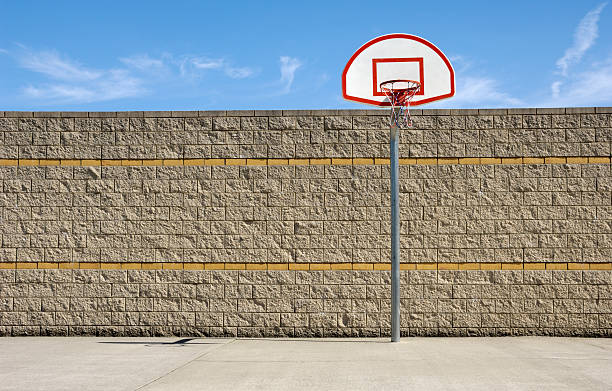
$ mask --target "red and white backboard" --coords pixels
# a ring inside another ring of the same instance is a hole
[[[405,34],[391,34],[378,37],[368,42],[358,49],[345,66],[342,76],[343,97],[348,100],[379,106],[390,106],[387,96],[380,90],[380,83],[390,80],[402,79],[415,80],[421,84],[420,91],[413,97],[410,106],[418,105],[452,97],[455,91],[454,71],[447,57],[436,46],[424,39],[413,35]]]

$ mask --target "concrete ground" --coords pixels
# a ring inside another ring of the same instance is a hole
[[[393,390],[397,389],[462,390],[612,390],[612,339],[600,339],[528,337],[500,338],[405,338],[399,343],[389,343],[387,339],[210,339],[152,338],[37,338],[0,338],[0,390],[275,390]]]

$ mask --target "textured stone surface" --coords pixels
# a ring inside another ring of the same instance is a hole
[[[308,166],[226,166],[130,167],[122,166],[84,167],[0,167],[0,209],[3,217],[0,261],[39,262],[162,262],[166,261],[221,262],[381,262],[387,259],[389,226],[388,165],[312,165]],[[612,208],[610,164],[529,164],[479,165],[448,164],[400,166],[402,254],[402,262],[609,262],[612,258]]]
[[[221,336],[286,336],[303,337],[326,336],[385,336],[389,334],[389,272],[381,271],[184,271],[18,270],[14,282],[3,282],[0,287],[0,322],[4,335],[110,335],[137,336],[192,335]],[[402,271],[401,276],[402,334],[426,336],[486,336],[515,335],[612,336],[612,274],[608,271],[499,271]],[[15,273],[5,273],[9,281]]]
[[[7,112],[0,120],[0,132],[4,141],[0,154],[0,158],[62,159],[207,158],[251,158],[388,157],[388,117],[386,111],[343,110],[269,112],[263,111],[211,112],[55,113],[18,113]],[[580,111],[569,109],[554,110],[554,114],[538,113],[534,109],[482,111],[467,112],[442,110],[415,110],[413,130],[403,132],[400,153],[403,157],[439,157],[492,156],[496,157],[609,156],[612,124],[606,107]]]
[[[320,111],[143,112],[123,113],[4,113],[0,120],[0,236],[0,262],[70,262],[377,263],[389,260],[389,169],[383,158],[388,157],[388,117],[386,111]],[[611,157],[612,121],[607,108],[551,109],[452,110],[415,110],[414,128],[401,131],[401,157],[422,159],[400,167],[402,262],[423,263],[499,262],[608,263],[612,260],[612,176],[610,164],[587,159]],[[0,333],[15,335],[117,335],[368,336],[387,335],[389,304],[388,271],[294,271],[0,270]],[[402,332],[417,335],[611,335],[610,270],[450,271],[404,271]],[[113,166],[39,165],[37,159],[113,159]],[[322,159],[310,165],[247,165],[247,159]],[[182,166],[168,159],[212,159],[235,159],[233,165]],[[136,166],[120,159],[146,159],[153,166]],[[450,158],[442,165],[430,165],[429,158]],[[354,165],[337,165],[341,158],[355,158]],[[3,159],[22,159],[19,166],[8,165]],[[490,164],[477,164],[471,158],[487,158]],[[516,157],[532,159],[517,165]],[[569,157],[566,165],[554,160]]]

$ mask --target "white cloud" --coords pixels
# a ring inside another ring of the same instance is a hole
[[[29,86],[24,88],[23,90],[25,94],[33,98],[44,99],[50,98],[55,99],[72,99],[80,101],[90,101],[93,97],[93,92],[90,90],[82,87],[63,85],[47,85],[49,86],[39,87]]]
[[[129,66],[141,70],[146,70],[150,69],[161,68],[164,66],[164,62],[159,59],[155,59],[150,57],[146,54],[142,55],[136,55],[129,57],[124,58],[120,58],[120,61]]]
[[[226,67],[225,70],[225,74],[231,78],[236,79],[240,79],[248,77],[252,75],[253,75],[254,71],[250,68],[246,67],[238,68],[230,67]]]
[[[55,103],[87,103],[139,96],[148,91],[144,86],[154,76],[157,81],[161,80],[178,82],[179,78],[190,80],[197,77],[203,72],[211,70],[219,70],[228,77],[234,79],[242,79],[252,76],[255,72],[252,68],[231,66],[229,62],[222,58],[212,58],[192,56],[181,56],[177,58],[168,53],[156,59],[144,53],[118,59],[126,67],[122,69],[95,69],[89,68],[54,51],[32,51],[20,44],[22,51],[15,56],[19,64],[24,68],[48,77],[48,82],[32,83],[22,89],[23,93],[30,98],[53,101]],[[288,81],[290,87],[292,79]]]
[[[612,100],[612,56],[609,59],[603,62],[591,65],[587,70],[577,73],[571,74],[571,77],[563,82],[557,82],[553,83],[553,87],[558,86],[558,90],[553,90],[552,97],[549,101],[543,103],[547,106],[586,106],[609,105]]]
[[[116,99],[130,97],[144,94],[146,90],[142,85],[144,80],[133,76],[127,70],[111,70],[96,84],[98,96],[104,100]]]
[[[564,56],[559,59],[556,64],[558,70],[557,74],[561,76],[561,80],[554,80],[551,85],[551,98],[545,105],[552,106],[564,106],[568,105],[577,106],[608,104],[612,99],[612,56],[603,62],[594,63],[587,65],[582,65],[576,70],[572,71],[572,66],[580,62],[589,48],[593,46],[598,36],[598,24],[600,15],[607,3],[601,4],[586,14],[579,23],[574,34],[574,42],[565,52]]]
[[[52,103],[87,103],[114,100],[115,99],[127,98],[141,95],[146,92],[142,85],[141,80],[129,76],[120,71],[112,71],[108,77],[102,78],[97,82],[84,85],[66,84],[44,84],[40,86],[28,86],[23,89],[24,94],[32,98],[43,100],[55,101]]]
[[[297,58],[293,58],[288,56],[281,56],[280,61],[281,65],[280,66],[281,77],[280,82],[284,85],[283,90],[282,88],[283,93],[288,93],[293,83],[296,70],[302,66],[301,62]]]
[[[456,94],[449,103],[454,106],[459,105],[459,106],[469,104],[469,106],[485,105],[490,107],[497,106],[505,106],[509,105],[516,106],[523,102],[519,99],[513,98],[508,94],[500,90],[499,83],[495,79],[483,77],[466,76],[458,78],[456,88]]]
[[[222,59],[214,59],[198,58],[194,58],[190,60],[194,67],[198,69],[216,69],[221,68],[224,64],[225,61]]]
[[[475,69],[473,64],[471,58],[457,54],[452,56],[456,79],[455,94],[451,99],[441,101],[427,106],[428,107],[454,107],[458,108],[463,107],[490,107],[517,106],[523,104],[521,100],[513,97],[509,94],[503,91],[499,81],[494,78],[486,76],[482,76],[483,73],[481,69]]]
[[[574,40],[573,45],[566,50],[564,56],[559,59],[556,64],[562,76],[567,76],[568,69],[571,65],[579,62],[585,53],[594,43],[598,36],[598,23],[601,12],[607,4],[607,2],[601,4],[596,8],[587,13],[580,22],[574,34]]]
[[[555,99],[559,97],[561,85],[564,83],[560,81],[556,81],[552,83],[551,88],[552,97]]]
[[[16,56],[21,66],[32,71],[48,77],[53,80],[49,82],[42,82],[38,85],[29,85],[22,89],[24,94],[29,97],[41,100],[48,100],[54,103],[87,103],[99,101],[104,101],[141,95],[144,91],[141,79],[133,76],[126,70],[116,69],[96,70],[88,68],[77,62],[61,56],[56,51],[47,51],[35,52],[23,47],[24,51]]]
[[[238,67],[232,66],[230,62],[223,58],[210,58],[204,57],[182,56],[177,60],[173,60],[171,55],[169,57],[169,62],[178,66],[179,74],[183,77],[191,78],[199,76],[202,71],[215,70],[220,70],[227,76],[234,79],[240,79],[252,76],[255,72],[251,67]]]
[[[226,59],[220,58],[188,55],[176,56],[166,53],[156,57],[145,53],[118,58],[119,67],[89,67],[54,50],[36,51],[17,43],[18,50],[10,52],[0,47],[0,54],[8,54],[23,68],[37,75],[26,82],[20,91],[28,98],[34,100],[36,104],[81,104],[141,96],[152,91],[160,92],[162,88],[172,88],[174,92],[180,85],[182,90],[187,86],[196,87],[200,81],[201,76],[210,72],[217,72],[217,75],[233,79],[242,79],[250,77],[257,73],[256,69],[244,66],[236,66]],[[294,69],[283,75],[289,88],[293,79]]]
[[[97,79],[102,76],[102,72],[96,70],[88,69],[80,64],[61,57],[56,51],[43,51],[36,53],[25,50],[22,54],[18,56],[20,64],[25,68],[51,77],[55,79],[71,81],[88,81]]]
[[[612,57],[603,63],[595,65],[592,69],[580,73],[574,81],[567,89],[572,92],[568,96],[569,99],[581,105],[591,104],[592,105],[603,103],[608,104],[612,101]]]

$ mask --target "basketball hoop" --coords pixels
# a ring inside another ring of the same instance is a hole
[[[398,79],[394,80],[391,80],[380,83],[380,89],[388,99],[391,105],[391,124],[395,123],[398,128],[408,127],[412,127],[412,123],[409,109],[410,103],[415,94],[420,91],[420,83],[412,80]]]
[[[407,34],[389,34],[372,39],[360,47],[352,56],[347,63],[342,74],[342,93],[346,100],[378,106],[391,106],[389,137],[390,221],[391,305],[390,315],[391,341],[397,343],[400,339],[400,215],[399,162],[399,130],[403,127],[411,127],[410,107],[450,98],[455,94],[455,80],[454,71],[447,57],[436,46],[422,38]]]

